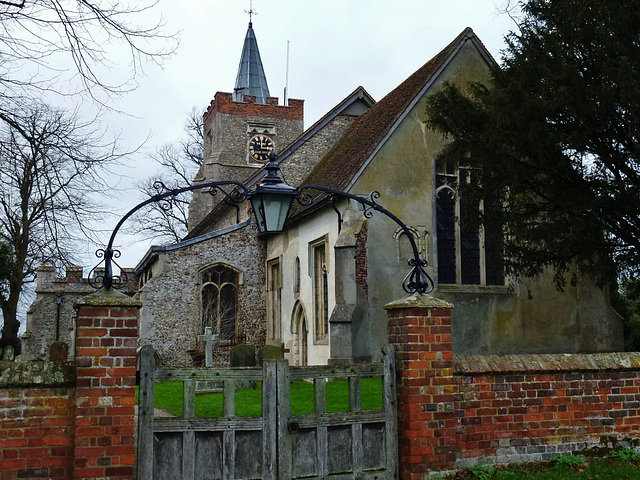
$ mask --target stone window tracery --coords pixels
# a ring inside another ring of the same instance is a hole
[[[223,265],[216,265],[204,271],[201,276],[202,316],[202,328],[210,327],[219,335],[222,340],[232,340],[236,334],[237,300],[238,273],[234,270]]]
[[[493,227],[478,226],[475,220],[481,211],[487,216],[493,207],[475,203],[459,194],[459,183],[471,183],[473,171],[468,167],[452,162],[438,162],[436,166],[436,222],[437,244],[437,276],[439,284],[464,285],[504,285],[504,276],[502,262],[502,232]]]
[[[328,332],[328,274],[326,252],[326,244],[324,240],[312,245],[313,288],[314,308],[315,341],[323,340],[327,338]]]

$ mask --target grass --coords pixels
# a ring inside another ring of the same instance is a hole
[[[595,458],[585,461],[581,457],[570,456],[558,457],[554,463],[534,464],[528,464],[520,466],[503,467],[481,466],[476,466],[461,472],[450,478],[470,480],[603,480],[640,480],[640,461],[623,459],[614,457],[608,458]],[[576,459],[575,463],[563,459]]]
[[[182,416],[183,408],[183,391],[182,382],[178,381],[159,382],[155,385],[154,398],[155,407],[165,410],[174,416]],[[290,390],[291,402],[291,413],[297,415],[314,413],[314,388],[312,383],[301,381],[291,382]],[[260,381],[257,387],[253,389],[240,389],[236,390],[235,407],[237,416],[250,417],[261,416],[262,394]],[[326,399],[328,412],[348,412],[348,380],[339,380],[326,383]],[[361,378],[361,406],[363,410],[373,410],[382,408],[382,378]],[[223,412],[223,397],[222,393],[199,394],[196,398],[195,413],[197,417],[221,417]]]

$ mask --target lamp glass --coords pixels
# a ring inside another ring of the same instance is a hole
[[[290,194],[258,192],[251,197],[251,202],[258,228],[260,234],[265,233],[281,233],[294,197]]]

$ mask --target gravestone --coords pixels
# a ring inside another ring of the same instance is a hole
[[[65,342],[61,341],[57,341],[52,343],[49,349],[49,361],[56,363],[64,363],[68,361],[69,347]]]
[[[213,366],[213,347],[219,340],[219,336],[213,333],[212,327],[205,327],[205,333],[198,336],[198,341],[205,343],[205,366],[209,367]],[[213,393],[222,391],[222,387],[220,382],[210,381],[196,381],[196,394]]]
[[[198,336],[198,342],[205,342],[205,366],[209,367],[213,365],[213,344],[219,341],[219,337],[217,334],[213,334],[213,330],[212,327],[205,327],[205,333]]]
[[[7,345],[4,349],[2,353],[2,360],[9,361],[14,361],[15,356],[14,355],[14,349],[11,345]]]
[[[255,351],[255,347],[252,345],[241,344],[231,348],[230,353],[230,365],[232,368],[239,367],[251,367],[256,366]]]
[[[267,345],[258,350],[258,364],[262,367],[264,360],[279,360],[284,358],[284,350],[280,347],[272,345]]]
[[[256,367],[255,348],[253,345],[240,344],[230,349],[230,365],[232,368],[243,367]],[[252,381],[236,381],[236,388],[251,389],[256,388],[256,382]]]

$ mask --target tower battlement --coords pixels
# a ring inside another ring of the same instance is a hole
[[[255,95],[244,95],[243,101],[234,101],[232,93],[222,92],[217,92],[206,111],[203,118],[205,127],[214,119],[217,113],[236,115],[304,121],[304,100],[292,99],[288,99],[287,105],[278,105],[279,97],[267,97],[266,103],[257,103]]]

